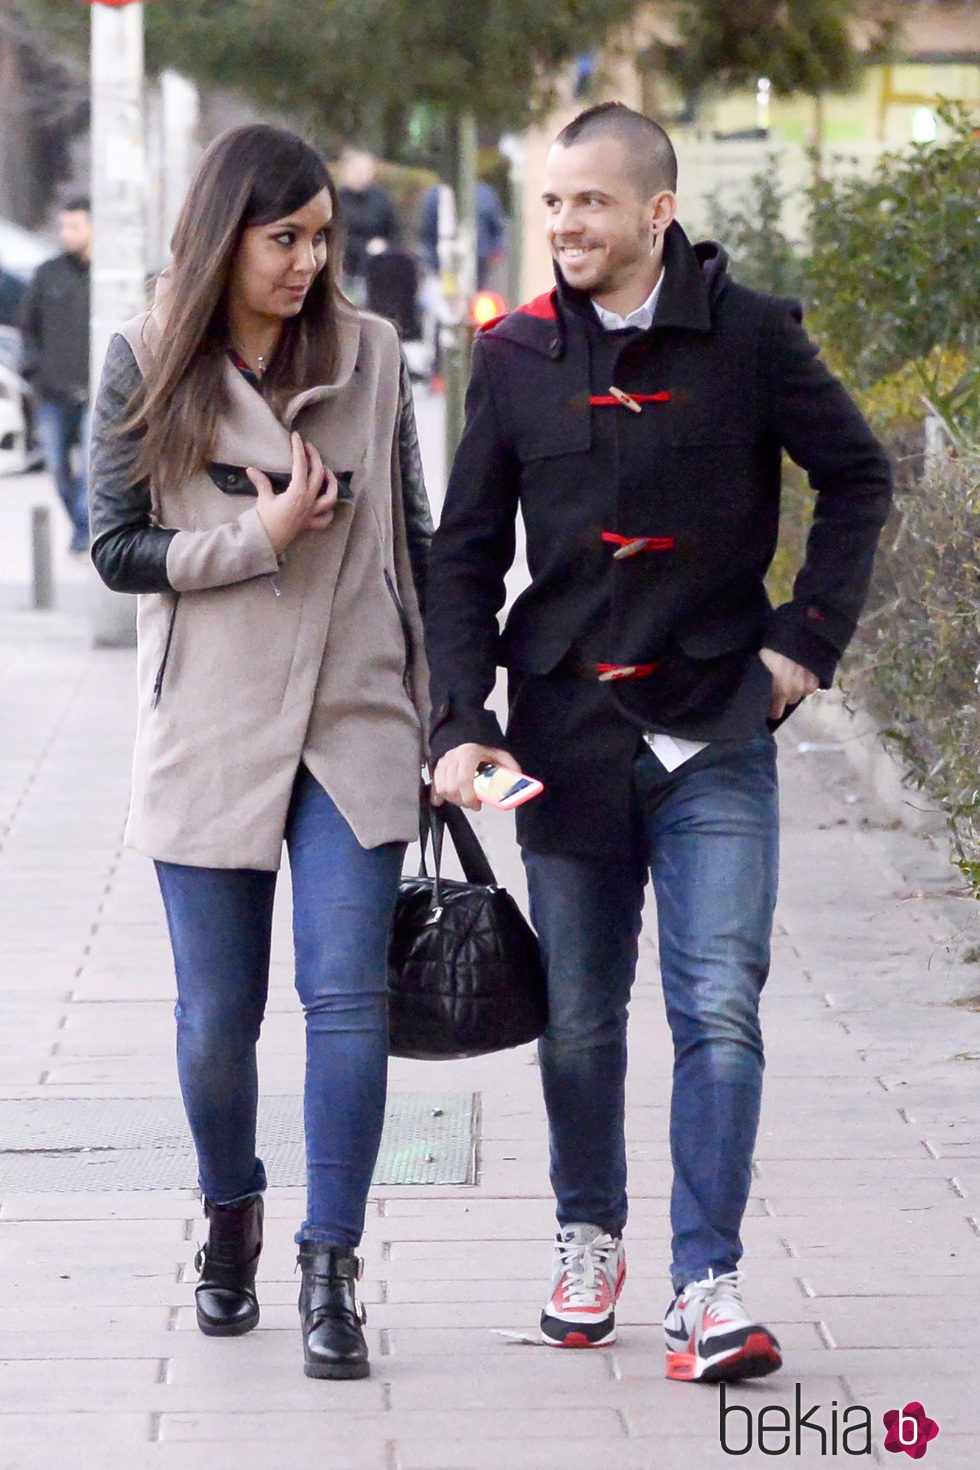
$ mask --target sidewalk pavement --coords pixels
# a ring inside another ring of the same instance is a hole
[[[391,1093],[480,1098],[476,1183],[374,1186],[363,1249],[373,1376],[363,1383],[318,1383],[302,1377],[292,1235],[301,1213],[301,1191],[271,1184],[260,1281],[261,1327],[241,1340],[205,1340],[194,1327],[192,1258],[203,1227],[193,1189],[16,1190],[0,1186],[0,1470],[267,1470],[563,1470],[570,1465],[623,1470],[841,1459],[865,1448],[860,1405],[869,1411],[873,1446],[864,1463],[896,1464],[884,1448],[883,1412],[918,1400],[941,1431],[927,1451],[934,1470],[966,1470],[980,1459],[975,1363],[980,1315],[980,1137],[976,1108],[980,1017],[965,1001],[980,990],[978,908],[961,891],[939,835],[910,835],[858,787],[841,746],[827,742],[801,712],[780,735],[784,806],[783,880],[764,1017],[769,1063],[754,1186],[744,1232],[747,1300],[783,1341],[784,1371],[728,1393],[727,1450],[721,1445],[718,1390],[665,1381],[660,1323],[667,1301],[669,1044],[658,990],[654,933],[648,924],[632,1012],[628,1117],[632,1210],[617,1346],[592,1353],[555,1352],[510,1341],[492,1329],[533,1336],[549,1273],[552,1223],[542,1102],[533,1047],[467,1063],[392,1063]],[[47,491],[42,477],[0,484],[0,1106],[98,1098],[119,1115],[142,1099],[175,1097],[171,964],[150,863],[122,847],[134,713],[133,654],[91,649],[84,609],[89,568],[75,563],[58,611],[30,613],[10,540],[21,508]],[[260,1067],[266,1095],[299,1094],[302,1074],[302,1022],[291,986],[287,897],[284,883]],[[510,816],[485,811],[477,825],[501,881],[523,894]],[[18,1168],[52,1168],[66,1152],[47,1141],[42,1153],[17,1155]],[[0,1138],[0,1170],[14,1158]]]

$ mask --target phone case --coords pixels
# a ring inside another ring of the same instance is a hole
[[[487,764],[479,768],[474,778],[474,791],[481,801],[502,810],[510,810],[535,797],[543,791],[543,783],[532,777],[495,765]]]

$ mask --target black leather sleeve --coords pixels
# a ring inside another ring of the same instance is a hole
[[[411,380],[407,364],[403,356],[401,370],[398,448],[409,555],[420,609],[424,611],[429,553],[434,528],[425,483],[415,415]]]
[[[139,438],[135,433],[118,434],[142,380],[129,343],[117,333],[110,342],[92,415],[89,480],[90,522],[93,561],[104,583],[115,591],[133,593],[172,591],[166,569],[167,550],[177,531],[154,525],[149,481],[133,477]]]

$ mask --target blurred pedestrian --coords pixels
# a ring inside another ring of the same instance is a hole
[[[401,228],[395,204],[387,188],[376,182],[376,161],[369,152],[348,147],[340,158],[338,195],[345,236],[343,269],[345,291],[359,305],[365,305],[365,280],[368,257],[401,243]]]
[[[305,1373],[312,1377],[355,1378],[370,1371],[355,1287],[362,1266],[356,1255],[386,1107],[386,943],[405,845],[417,834],[424,698],[418,602],[431,523],[421,473],[410,385],[392,326],[349,307],[337,289],[333,246],[337,192],[320,156],[293,134],[257,124],[232,130],[210,146],[193,181],[174,234],[173,263],[154,308],[112,337],[95,408],[92,459],[93,560],[109,587],[139,594],[139,714],[127,843],[154,859],[170,930],[177,978],[177,1061],[181,1090],[196,1148],[209,1237],[198,1258],[197,1321],[206,1335],[239,1335],[259,1321],[254,1275],[262,1241],[264,1169],[256,1153],[256,1044],[266,1004],[273,900],[283,841],[289,847],[296,980],[306,1022],[305,1127],[308,1182],[306,1216],[298,1232]]]
[[[35,429],[47,469],[53,479],[72,526],[71,552],[85,552],[89,544],[87,474],[89,398],[89,344],[91,219],[89,199],[77,196],[67,201],[59,213],[58,234],[64,252],[38,266],[21,306],[19,324],[22,336],[22,376],[30,383],[36,396]]]
[[[625,1280],[627,1019],[647,880],[655,887],[661,979],[675,1053],[671,1111],[673,1295],[664,1320],[667,1377],[708,1382],[769,1374],[782,1363],[778,1340],[743,1304],[739,1266],[764,1072],[759,1000],[768,975],[779,840],[774,727],[804,698],[830,683],[863,604],[890,495],[889,461],[856,407],[802,330],[800,305],[742,288],[729,277],[724,249],[712,241],[692,246],[676,220],[676,156],[660,125],[618,103],[589,108],[560,133],[546,160],[544,199],[557,286],[488,327],[476,340],[466,420],[430,562],[428,620],[436,797],[474,806],[473,774],[482,760],[527,770],[547,789],[517,812],[532,909],[548,970],[550,1021],[539,1047],[559,1226],[540,1331],[547,1345],[594,1348],[614,1342],[616,1302]],[[816,495],[813,523],[791,597],[774,610],[764,583],[778,534],[782,450],[807,470]],[[520,507],[533,579],[497,633]],[[510,673],[507,735],[485,705],[501,662]]]
[[[476,188],[477,231],[477,287],[482,290],[489,285],[494,268],[503,255],[506,241],[506,220],[499,195],[494,187],[484,180],[478,180]],[[439,237],[438,220],[439,186],[432,186],[423,197],[419,233],[419,238],[429,267],[435,274],[439,274],[438,241]]]

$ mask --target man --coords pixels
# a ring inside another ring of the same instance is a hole
[[[91,223],[89,200],[82,197],[68,201],[59,214],[59,238],[64,252],[39,266],[23,302],[20,321],[23,344],[23,376],[31,383],[37,397],[36,430],[45,462],[72,524],[71,552],[86,552],[89,542],[86,468],[88,425],[89,372],[89,322]]]
[[[799,306],[738,287],[727,275],[725,251],[713,243],[692,247],[675,220],[676,159],[660,126],[617,103],[581,113],[549,151],[544,196],[557,288],[493,324],[476,341],[466,420],[429,569],[428,608],[436,798],[474,807],[473,774],[482,760],[528,771],[547,787],[516,816],[532,907],[549,975],[550,1023],[539,1047],[559,1223],[551,1292],[540,1321],[545,1342],[562,1347],[597,1347],[615,1340],[615,1304],[626,1273],[622,1235],[627,1213],[624,1117],[627,1015],[647,873],[656,892],[662,981],[675,1052],[671,1110],[673,1298],[664,1320],[668,1377],[712,1381],[766,1374],[781,1365],[778,1341],[743,1305],[738,1268],[764,1067],[758,1003],[767,974],[776,881],[778,816],[773,728],[804,696],[829,685],[862,606],[891,489],[888,462],[860,414],[802,332]],[[817,495],[813,524],[791,602],[772,610],[762,583],[776,543],[782,449],[806,468]],[[497,635],[519,506],[525,524],[531,581]],[[510,671],[507,737],[486,706],[498,662]]]

